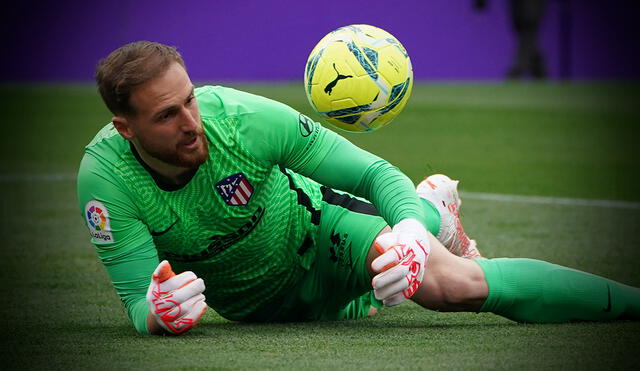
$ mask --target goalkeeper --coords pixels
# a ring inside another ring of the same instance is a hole
[[[457,183],[442,175],[430,176],[415,189],[409,179],[389,163],[361,149],[283,104],[229,88],[206,86],[195,89],[175,48],[152,42],[134,42],[117,49],[99,63],[96,76],[99,92],[114,117],[85,148],[78,175],[78,197],[81,210],[97,252],[138,333],[184,333],[196,325],[208,306],[232,321],[284,321],[329,320],[364,317],[383,305],[394,306],[409,298],[426,308],[445,311],[487,311],[521,322],[551,322],[640,318],[640,290],[604,278],[541,261],[526,259],[484,259],[464,232],[458,218]]]

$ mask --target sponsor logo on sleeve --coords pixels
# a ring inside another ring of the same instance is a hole
[[[114,239],[111,230],[109,214],[104,204],[96,200],[90,200],[85,206],[85,216],[89,230],[89,231],[95,242],[102,242],[109,243],[114,242]]]
[[[308,136],[313,132],[314,128],[314,121],[312,120],[308,117],[302,114],[299,114],[299,125],[300,133],[303,137],[307,137]]]

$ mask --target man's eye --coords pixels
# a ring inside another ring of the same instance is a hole
[[[157,121],[160,122],[168,120],[172,115],[172,113],[170,112],[166,112],[159,116],[158,115]]]

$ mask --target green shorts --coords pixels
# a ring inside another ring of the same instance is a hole
[[[286,319],[290,321],[321,320],[334,320],[367,317],[371,304],[379,308],[383,305],[373,297],[371,281],[366,265],[366,257],[376,236],[387,224],[371,204],[347,194],[338,193],[323,186],[323,197],[319,227],[315,238],[317,249],[315,261],[290,296]]]

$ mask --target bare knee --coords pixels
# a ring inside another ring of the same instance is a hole
[[[471,260],[458,257],[447,251],[435,238],[431,238],[431,254],[429,258],[423,282],[419,289],[412,298],[416,302],[426,308],[444,311],[477,311],[482,305],[488,294],[488,289],[483,271],[478,264]]]
[[[479,309],[486,298],[486,294],[482,295],[483,283],[485,286],[484,277],[475,276],[456,272],[441,278],[437,284],[440,295],[438,299],[440,310],[453,311],[474,311]]]
[[[412,297],[413,301],[428,309],[446,311],[475,311],[479,310],[488,294],[488,289],[483,272],[479,265],[472,260],[459,257],[448,251],[433,235],[429,234],[429,242],[432,250],[428,259],[423,282],[418,290]],[[371,268],[371,262],[379,255],[372,246],[367,257],[367,267],[372,278],[377,274]],[[389,232],[391,228],[387,227],[379,233]]]

